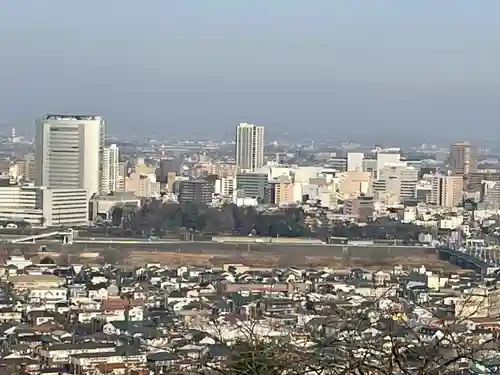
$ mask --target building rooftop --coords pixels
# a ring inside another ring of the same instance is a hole
[[[90,115],[79,115],[59,114],[48,114],[42,119],[47,120],[76,120],[80,121],[97,120],[102,120],[102,116]]]
[[[29,282],[55,282],[62,281],[63,279],[57,276],[51,275],[17,275],[15,276],[11,276],[9,277],[9,281],[13,283],[20,282],[18,283]]]

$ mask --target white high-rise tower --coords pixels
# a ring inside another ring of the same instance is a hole
[[[14,128],[12,128],[11,131],[11,137],[10,139],[11,143],[16,143],[17,141],[16,133],[16,129]]]
[[[103,153],[102,167],[101,188],[101,194],[107,194],[118,191],[119,178],[120,176],[119,163],[119,149],[116,144],[112,144],[108,147],[105,147]]]
[[[104,147],[104,120],[101,116],[81,115],[48,115],[36,121],[36,185],[55,188],[72,189],[86,189],[89,197],[100,191],[100,180],[102,173],[102,155]]]
[[[240,123],[236,129],[236,148],[235,152],[236,162],[237,169],[252,171],[261,167],[264,165],[264,127],[246,123]]]

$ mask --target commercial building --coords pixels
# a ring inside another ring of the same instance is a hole
[[[352,172],[347,172],[338,174],[338,187],[339,193],[342,198],[343,199],[351,197],[356,197],[361,194],[368,194],[371,189],[372,177],[370,172]]]
[[[70,227],[84,225],[88,225],[88,201],[85,189],[60,189],[30,186],[10,186],[8,187],[0,187],[0,217],[4,219],[15,219],[19,221],[23,221],[35,227],[65,226]]]
[[[16,164],[18,169],[18,174],[21,179],[25,182],[35,182],[36,176],[36,171],[35,154],[26,154],[16,160]]]
[[[467,142],[457,142],[452,144],[450,148],[450,170],[453,175],[467,175],[476,170],[477,166],[477,148]]]
[[[344,214],[353,216],[358,217],[361,221],[366,221],[373,216],[374,208],[374,198],[370,196],[359,196],[361,197],[346,199],[344,202],[344,206],[343,210]]]
[[[321,173],[323,169],[322,167],[310,166],[298,166],[300,167],[293,168],[292,172],[293,176],[293,182],[298,183],[309,183],[311,179],[314,179],[318,177]]]
[[[158,164],[156,171],[157,181],[161,183],[167,183],[169,174],[175,175],[180,174],[182,165],[182,161],[177,159],[169,158],[171,159],[161,159]]]
[[[293,184],[289,181],[272,180],[274,181],[269,181],[269,193],[268,191],[269,197],[269,203],[276,205],[285,205],[295,203],[294,198],[294,193]]]
[[[415,197],[416,188],[419,177],[418,169],[408,166],[404,163],[398,163],[396,164],[386,165],[380,169],[377,180],[373,181],[372,191],[376,198],[390,204],[397,204],[407,199],[411,199]]]
[[[119,153],[119,149],[116,144],[113,144],[108,147],[105,147],[103,151],[102,167],[101,188],[101,194],[109,194],[118,191],[120,183]]]
[[[185,180],[180,182],[179,189],[179,203],[192,203],[206,205],[211,203],[212,201],[213,185],[207,181],[199,179],[201,180]]]
[[[462,202],[463,194],[463,180],[462,176],[434,176],[430,178],[431,182],[431,192],[428,198],[428,203],[433,205],[451,208],[458,206]]]
[[[349,152],[347,155],[347,171],[350,172],[361,172],[363,171],[363,167],[364,153],[356,152]]]
[[[221,177],[216,180],[214,186],[214,193],[222,196],[229,197],[233,195],[234,188],[235,178],[231,176],[227,176],[229,177]]]
[[[268,174],[264,173],[239,173],[236,177],[236,193],[238,198],[253,198],[257,199],[260,203],[267,203],[268,197]]]
[[[88,225],[89,203],[85,189],[65,189],[43,188],[42,189],[43,216],[45,219],[46,226],[63,226],[70,227],[75,226]]]
[[[348,161],[346,157],[333,157],[329,159],[324,163],[324,167],[330,169],[331,169],[337,172],[343,172],[347,171],[348,167]]]
[[[401,159],[400,160],[401,156],[400,153],[396,152],[377,152],[376,157],[376,163],[375,178],[378,178],[380,172],[386,165],[390,165],[400,163]]]
[[[133,193],[135,196],[143,198],[149,198],[160,195],[160,183],[156,181],[156,176],[154,173],[148,174],[144,174],[135,172],[137,173],[131,173],[124,181],[124,192],[129,193]]]
[[[110,195],[96,195],[90,200],[89,205],[90,219],[95,220],[99,216],[105,220],[109,220],[112,218],[113,210],[118,207],[124,211],[123,219],[127,212],[134,212],[140,208],[141,200],[133,194],[127,193],[113,193]]]
[[[482,183],[482,188],[480,194],[480,200],[483,208],[496,211],[500,209],[500,182],[496,181],[492,181],[484,180]]]
[[[500,170],[492,169],[488,169],[486,170],[477,170],[472,172],[467,175],[467,190],[470,192],[476,192],[481,191],[483,181],[493,181],[500,182]]]
[[[104,147],[104,119],[100,116],[48,115],[36,121],[36,185],[59,189],[86,189],[88,197],[100,191],[100,180],[102,172],[102,155]]]
[[[235,160],[236,165],[239,170],[254,171],[264,165],[264,127],[246,123],[240,123],[236,129]]]

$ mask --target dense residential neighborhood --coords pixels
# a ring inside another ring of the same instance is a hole
[[[124,269],[108,264],[101,266],[59,266],[48,257],[35,264],[21,256],[12,256],[1,269],[0,332],[2,336],[0,374],[26,373],[31,374],[128,374],[221,373],[246,361],[242,346],[256,351],[252,356],[259,357],[264,347],[273,347],[273,356],[251,361],[251,366],[267,366],[282,374],[296,370],[330,374],[363,371],[419,374],[426,369],[444,374],[487,367],[495,372],[498,367],[498,329],[500,322],[500,291],[496,287],[496,275],[481,278],[472,273],[435,273],[424,268],[408,269],[396,265],[389,271],[379,270],[283,267],[279,268],[260,268],[236,264],[228,264],[208,269],[186,266],[172,268],[158,264],[148,264],[132,269]],[[290,355],[291,360],[285,363],[278,358],[280,353]]]

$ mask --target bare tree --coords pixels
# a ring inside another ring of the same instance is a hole
[[[218,343],[229,344],[230,355],[223,361],[206,358],[196,363],[197,373],[229,375],[295,375],[318,374],[327,375],[354,374],[358,375],[413,374],[435,375],[456,373],[461,370],[481,365],[498,355],[499,337],[493,332],[486,334],[468,326],[474,316],[488,314],[491,306],[477,299],[477,295],[465,296],[458,301],[453,316],[443,318],[433,304],[419,302],[415,299],[400,299],[389,289],[385,294],[373,299],[370,303],[345,303],[339,295],[318,303],[317,310],[302,314],[303,321],[293,326],[272,323],[273,317],[262,313],[258,306],[252,316],[245,316],[238,322],[229,324],[219,317],[205,321],[197,320],[196,325],[202,326]],[[416,320],[412,316],[417,311],[428,314],[426,320]],[[434,326],[429,322],[440,321]]]

